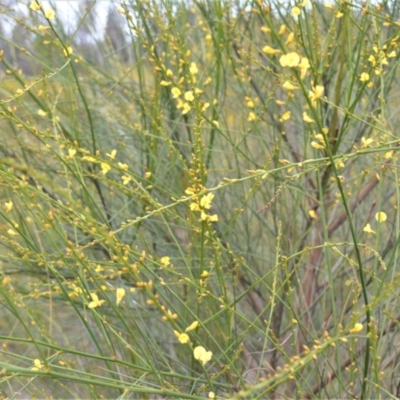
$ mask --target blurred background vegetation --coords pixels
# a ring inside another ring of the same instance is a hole
[[[58,2],[20,2],[0,1],[0,261],[1,282],[0,289],[0,394],[5,398],[183,398],[281,399],[286,398],[400,398],[399,236],[398,117],[400,15],[398,1],[368,2],[181,1],[81,1],[71,8],[73,16],[68,22]]]

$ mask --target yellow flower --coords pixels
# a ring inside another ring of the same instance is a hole
[[[294,38],[294,34],[292,31],[288,36],[287,41],[286,39],[285,45],[288,45],[293,42]]]
[[[89,162],[97,163],[98,162],[94,157],[90,156],[85,156],[81,159]]]
[[[363,330],[363,325],[360,323],[356,323],[352,329],[351,328],[350,333],[357,333]]]
[[[54,19],[55,17],[55,11],[52,9],[49,9],[45,10],[45,17],[50,20]]]
[[[188,196],[192,196],[195,192],[194,188],[190,187],[189,187],[185,190],[185,194],[190,195]]]
[[[196,329],[198,327],[199,323],[198,321],[195,321],[185,329],[185,332],[189,332]]]
[[[251,99],[247,101],[246,100],[246,104],[248,108],[254,108],[254,103]]]
[[[190,206],[191,211],[200,211],[199,205],[196,203],[191,203]]]
[[[306,113],[308,112],[303,112],[303,121],[307,123],[311,123],[316,122]]]
[[[71,55],[73,52],[73,50],[71,46],[69,46],[65,49],[63,49],[63,52],[65,56]]]
[[[366,148],[370,147],[370,144],[372,144],[374,140],[371,138],[366,139],[365,137],[362,137],[361,140],[363,143],[363,144],[362,148]]]
[[[210,215],[208,216],[208,220],[212,222],[217,222],[218,220],[218,215],[216,214],[212,215]]]
[[[123,288],[117,288],[116,293],[116,305],[118,306],[125,295],[125,289]]]
[[[71,159],[75,156],[76,152],[76,149],[70,148],[68,151],[68,157],[66,158]]]
[[[184,93],[185,100],[186,100],[190,102],[192,102],[194,100],[194,96],[192,91],[188,91]]]
[[[289,90],[298,90],[299,88],[298,86],[294,85],[288,81],[285,81],[283,85],[282,86],[284,89]]]
[[[364,227],[363,231],[367,233],[371,233],[375,234],[375,231],[373,231],[369,223]]]
[[[181,344],[185,344],[189,342],[190,340],[189,335],[188,335],[185,333],[179,333],[178,331],[174,330],[174,333],[178,340]]]
[[[299,65],[300,61],[300,56],[295,52],[291,52],[281,56],[279,61],[282,67],[295,67]]]
[[[179,97],[181,94],[181,92],[179,88],[175,87],[171,89],[171,92],[174,99]]]
[[[203,196],[200,200],[200,206],[206,209],[210,209],[211,207],[211,203],[214,197],[214,194],[212,193],[208,193],[207,195]]]
[[[278,34],[281,35],[283,35],[286,31],[286,27],[283,23],[280,27]]]
[[[198,346],[193,349],[194,358],[199,361],[204,365],[211,360],[212,356],[212,352],[210,351],[206,351],[204,347],[202,346]]]
[[[339,18],[343,17],[344,13],[343,15],[343,12],[339,11],[337,11],[335,15],[335,17],[339,19]]]
[[[316,149],[325,149],[325,147],[317,142],[313,141],[312,140],[311,145],[312,147]]]
[[[43,367],[43,366],[40,360],[38,359],[36,359],[33,361],[34,367],[31,368],[32,371],[38,371],[44,368]]]
[[[265,54],[272,55],[278,54],[281,53],[281,50],[277,49],[275,49],[269,46],[265,46],[262,50]]]
[[[19,234],[12,229],[10,229],[6,232],[11,236],[16,236]]]
[[[211,103],[208,102],[204,103],[204,104],[201,109],[202,112],[204,112],[209,108],[210,104]]]
[[[50,27],[48,26],[39,25],[38,28],[38,30],[43,31],[50,29]]]
[[[195,62],[192,62],[190,65],[189,71],[191,75],[195,75],[198,74],[198,70],[197,66]]]
[[[89,303],[88,308],[92,309],[100,306],[106,301],[104,300],[99,300],[97,295],[95,293],[91,293],[91,295],[92,301]]]
[[[40,10],[40,4],[34,0],[30,3],[30,6],[29,6],[31,10],[36,11]]]
[[[389,151],[385,153],[384,157],[385,159],[389,159],[393,157],[393,155],[394,151]]]
[[[291,11],[292,16],[299,16],[301,13],[301,11],[299,7],[293,7]]]
[[[118,162],[118,167],[125,171],[128,170],[129,166],[128,165],[124,163]]]
[[[368,61],[373,65],[371,66],[376,66],[377,62],[375,56],[371,55],[370,56],[368,59]]]
[[[12,212],[11,211],[13,207],[13,203],[10,199],[10,201],[5,203],[6,213]]]
[[[123,182],[123,185],[127,185],[131,180],[132,178],[130,176],[122,175],[121,178]]]
[[[114,148],[109,155],[109,153],[106,153],[107,156],[112,160],[114,160],[117,153],[117,152]]]
[[[203,271],[200,276],[201,278],[205,279],[210,275],[208,271]]]
[[[301,72],[301,79],[304,79],[305,75],[306,75],[307,71],[310,67],[310,64],[308,58],[304,57],[302,57],[300,62],[298,66],[300,68]]]
[[[208,395],[208,398],[211,399],[215,399],[215,393],[211,391],[210,391]]]
[[[292,112],[288,111],[282,115],[281,119],[284,121],[289,120],[291,116],[291,113]]]
[[[309,214],[311,218],[315,219],[319,218],[318,217],[316,213],[315,210],[309,210]]]
[[[111,168],[109,164],[102,162],[104,163],[99,164],[101,165],[101,170],[102,174],[106,175],[110,170]]]
[[[38,110],[38,115],[41,116],[46,116],[47,114],[48,113],[41,109]]]
[[[168,86],[172,84],[172,82],[167,82],[169,81],[162,80],[160,83],[161,86]]]
[[[170,265],[170,257],[166,256],[162,256],[164,257],[161,257],[160,262],[164,267],[165,265],[165,267]]]
[[[255,121],[257,118],[256,114],[254,112],[250,112],[248,116],[247,121]]]
[[[185,102],[183,105],[183,109],[182,114],[184,115],[188,113],[191,109],[191,107],[189,103]]]
[[[369,81],[370,77],[368,73],[364,72],[363,72],[360,77],[360,81],[362,82],[366,82]]]
[[[309,91],[309,97],[311,101],[313,106],[317,105],[316,104],[317,99],[319,99],[322,95],[324,91],[324,87],[322,86],[317,85],[311,90],[313,91]]]
[[[379,222],[383,222],[387,220],[387,215],[383,212],[379,212],[375,214],[375,219]]]

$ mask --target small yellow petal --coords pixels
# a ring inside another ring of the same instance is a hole
[[[194,96],[192,91],[188,91],[184,93],[185,100],[186,100],[190,102],[192,102],[194,100]]]
[[[363,330],[363,325],[360,323],[356,323],[352,329],[351,328],[350,333],[357,333]]]
[[[45,10],[45,17],[50,20],[54,19],[55,17],[55,11],[52,9],[49,9]]]
[[[163,266],[167,266],[170,265],[170,257],[166,256],[162,257],[161,256],[160,262]]]
[[[210,351],[206,351],[204,347],[200,346],[196,346],[193,351],[194,357],[195,359],[200,361],[204,365],[211,360],[212,356],[212,352]]]
[[[325,147],[317,142],[316,141],[312,141],[311,144],[312,147],[316,149],[325,149]]]
[[[99,164],[101,165],[101,170],[102,174],[106,175],[110,170],[111,168],[112,167],[108,164],[103,162],[103,163]]]
[[[279,61],[282,67],[295,67],[299,65],[300,61],[300,56],[295,52],[290,52],[290,53],[283,55],[280,57]]]
[[[283,23],[280,27],[278,34],[281,35],[283,35],[286,31],[286,27]]]
[[[299,7],[293,7],[291,11],[292,16],[299,16],[301,13],[301,11]]]
[[[6,213],[12,212],[11,211],[13,207],[13,203],[14,202],[10,201],[5,203]]]
[[[298,86],[294,85],[290,82],[289,81],[285,81],[283,85],[282,86],[284,89],[289,90],[298,90],[299,88]]]
[[[314,123],[315,121],[310,117],[309,116],[307,113],[308,112],[303,112],[303,121],[307,123]]]
[[[198,70],[197,66],[195,62],[192,62],[190,65],[189,71],[191,75],[195,75],[198,74]]]
[[[110,152],[112,153],[106,153],[107,156],[112,160],[114,160],[117,153],[117,150],[114,149]]]
[[[262,50],[265,54],[272,55],[273,55],[281,53],[282,52],[278,49],[275,49],[269,46],[265,46],[265,48],[264,46]]]
[[[188,332],[194,330],[198,327],[199,323],[198,321],[195,321],[185,329],[185,332]]]
[[[316,213],[315,210],[309,210],[309,214],[311,218],[316,219],[318,218]]]
[[[383,212],[378,212],[377,214],[376,212],[375,218],[378,222],[382,222],[386,221],[387,217],[387,215]]]
[[[116,305],[118,306],[125,295],[125,289],[123,288],[118,288],[116,291]]]
[[[250,112],[248,116],[247,121],[249,121],[249,122],[257,120],[257,116],[254,112]]]
[[[65,49],[63,49],[63,52],[65,56],[71,55],[73,52],[73,50],[71,46],[69,46]]]
[[[177,98],[181,95],[181,90],[180,92],[179,88],[175,87],[171,89],[172,96],[174,99]]]
[[[189,336],[185,333],[183,333],[179,335],[178,340],[181,344],[185,344],[189,342],[190,340]]]
[[[371,233],[375,234],[375,231],[373,231],[369,223],[367,224],[366,225],[363,230],[364,232]]]
[[[30,6],[29,6],[31,10],[36,11],[40,10],[40,4],[34,0],[30,3]]]

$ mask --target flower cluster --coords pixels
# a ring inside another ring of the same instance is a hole
[[[214,222],[218,221],[218,215],[214,214],[215,215],[211,215],[207,214],[207,210],[211,210],[211,204],[214,197],[214,193],[208,193],[208,194],[201,197],[199,202],[197,198],[193,203],[190,204],[190,210],[200,212],[200,220],[203,221],[207,221]],[[184,192],[188,195],[193,195],[194,193],[193,189],[189,188]]]

